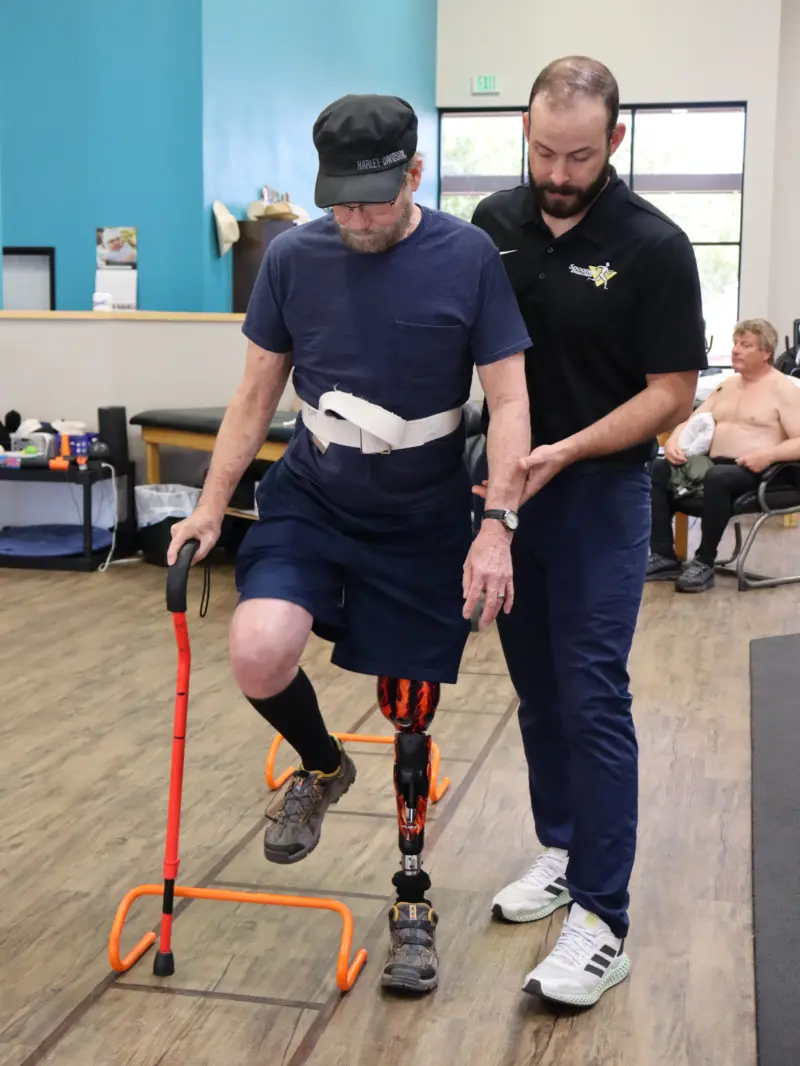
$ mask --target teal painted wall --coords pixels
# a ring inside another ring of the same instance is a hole
[[[0,309],[3,309],[3,273],[2,266],[3,230],[2,176],[2,114],[3,102],[2,95],[0,92]]]
[[[3,240],[7,244],[56,246],[56,302],[59,310],[90,310],[94,286],[96,226],[136,225],[139,245],[139,308],[149,310],[230,311],[232,254],[219,259],[210,204],[220,198],[239,218],[265,182],[288,193],[312,214],[316,159],[310,134],[315,117],[329,101],[348,92],[392,92],[409,100],[420,116],[420,148],[427,156],[427,171],[418,199],[435,206],[438,143],[435,104],[436,0],[339,0],[307,0],[292,11],[271,0],[0,0],[0,180]]]
[[[17,0],[0,4],[0,99],[5,101],[2,117],[3,238],[6,244],[56,246],[56,295],[58,310],[91,310],[95,265],[95,227],[129,225],[138,227],[140,309],[203,310],[201,9],[197,0]]]
[[[306,0],[291,10],[270,0],[203,0],[203,171],[207,245],[204,287],[207,310],[229,311],[233,252],[219,259],[210,206],[216,198],[225,203],[237,218],[243,218],[246,205],[258,197],[264,183],[288,194],[314,217],[320,213],[312,202],[317,160],[311,137],[314,120],[327,103],[349,92],[391,93],[408,99],[420,117],[420,150],[425,153],[427,171],[417,199],[434,207],[437,201],[438,127],[435,104],[436,38],[436,0],[339,0]]]

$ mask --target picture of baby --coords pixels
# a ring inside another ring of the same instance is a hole
[[[98,227],[96,240],[97,246],[97,267],[116,266],[124,266],[135,267],[137,262],[137,232],[135,227]]]

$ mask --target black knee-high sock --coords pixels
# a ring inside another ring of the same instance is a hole
[[[316,770],[326,773],[333,773],[340,765],[340,751],[327,729],[321,714],[313,686],[301,667],[295,678],[286,689],[272,697],[258,699],[247,696],[248,700],[263,718],[273,726],[298,753],[306,770]]]

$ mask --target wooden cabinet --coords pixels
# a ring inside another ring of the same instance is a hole
[[[296,225],[292,221],[273,219],[267,219],[262,221],[239,220],[240,238],[232,247],[233,263],[233,286],[232,309],[233,313],[245,313],[256,277],[268,245],[278,234]]]

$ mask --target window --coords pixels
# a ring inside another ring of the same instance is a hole
[[[729,364],[733,328],[738,318],[745,118],[745,106],[697,107],[687,108],[634,107],[629,130],[631,145],[627,174],[619,170],[635,191],[681,225],[693,244],[700,276],[710,363]]]
[[[513,187],[521,182],[527,169],[521,112],[476,112],[461,114],[455,113],[442,116],[440,143],[440,208],[469,221],[478,202],[496,190]]]
[[[686,107],[624,106],[619,115],[628,132],[612,160],[620,176],[640,195],[681,225],[694,246],[700,276],[710,363],[729,364],[732,331],[738,317],[745,117],[744,104]],[[527,180],[527,156],[520,111],[442,112],[440,146],[440,208],[468,220],[479,200],[497,189],[510,188]]]

